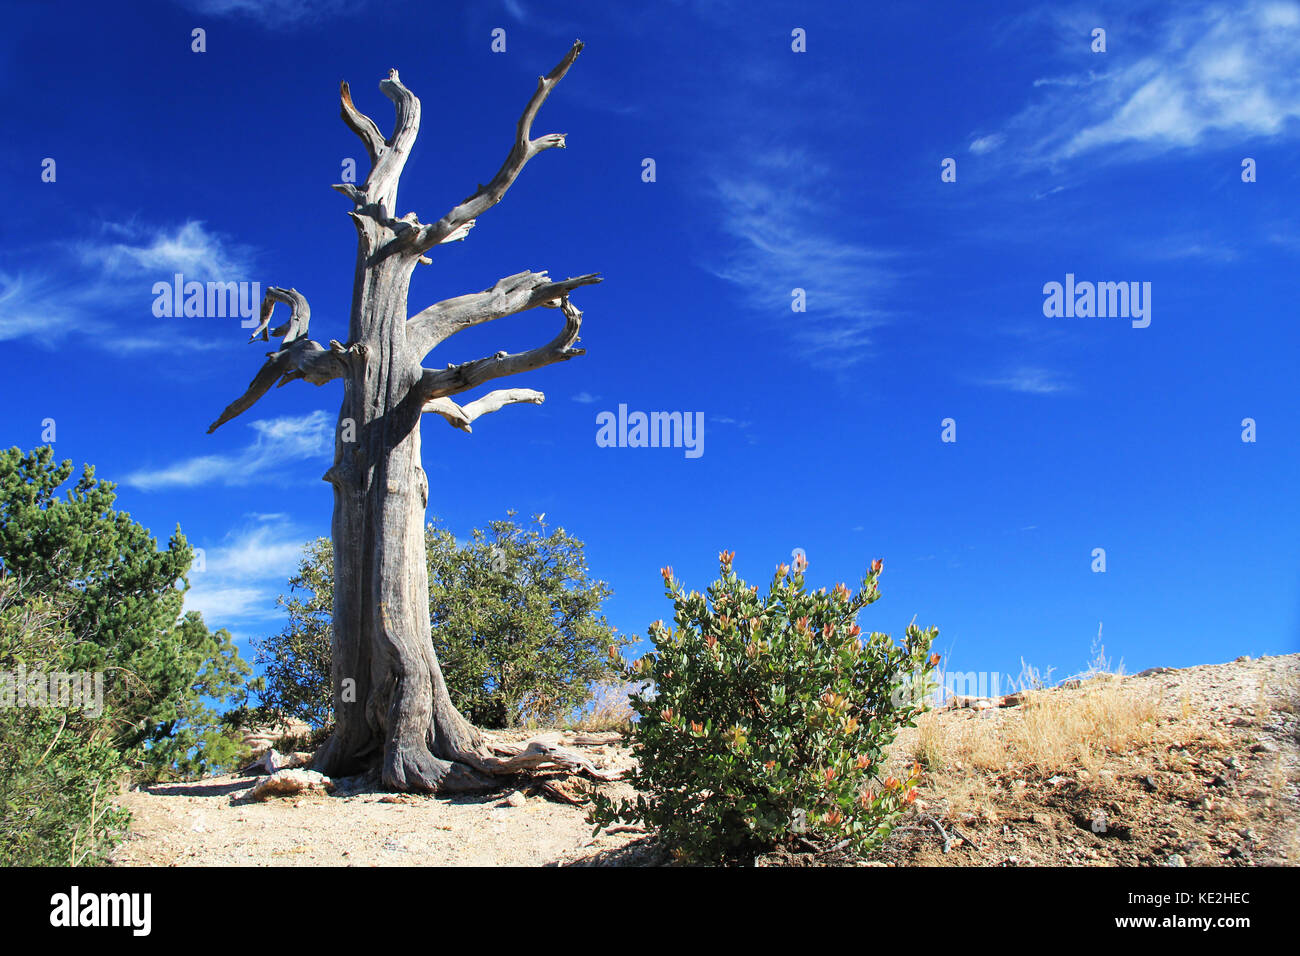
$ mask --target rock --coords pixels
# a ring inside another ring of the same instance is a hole
[[[1253,659],[1248,655],[1241,655],[1233,661],[1237,663],[1248,662]]]
[[[1053,786],[1057,786],[1067,781],[1068,778],[1060,775],[1055,775],[1048,779],[1047,783]]]
[[[313,754],[305,752],[296,752],[284,756],[272,747],[265,752],[253,763],[242,769],[241,775],[252,775],[273,774],[281,770],[302,767],[310,764]]]
[[[1158,788],[1158,784],[1154,777],[1150,775],[1146,775],[1141,780],[1144,787],[1149,791],[1155,792]]]
[[[248,799],[260,801],[273,796],[283,796],[312,791],[325,792],[333,789],[333,780],[315,771],[300,769],[286,769],[271,774],[258,782],[247,795]]]
[[[1174,672],[1175,668],[1165,667],[1153,667],[1142,671],[1135,675],[1137,678],[1157,675]]]
[[[1028,693],[1025,691],[1019,691],[1002,697],[1000,706],[1005,707],[1021,706],[1028,698]]]
[[[1185,867],[1186,865],[1184,858],[1180,854],[1174,853],[1169,856],[1166,862],[1166,866],[1178,868],[1179,867]]]
[[[1250,746],[1250,750],[1255,753],[1273,753],[1277,751],[1276,745],[1269,741],[1260,741]]]
[[[521,791],[517,790],[506,796],[505,803],[511,807],[520,808],[526,806],[527,798]]]
[[[1051,826],[1053,823],[1053,818],[1048,814],[1036,812],[1031,815],[1032,822],[1044,826]]]

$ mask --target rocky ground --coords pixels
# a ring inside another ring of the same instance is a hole
[[[1300,865],[1300,653],[1118,678],[1103,676],[1068,687],[1041,690],[1010,701],[989,701],[935,711],[901,734],[890,752],[898,767],[919,760],[926,769],[918,799],[886,844],[865,861],[807,847],[758,860],[764,865],[1166,865]],[[627,784],[600,784],[557,776],[536,775],[514,781],[522,789],[460,799],[387,794],[350,788],[257,800],[249,796],[259,777],[220,777],[129,792],[119,798],[134,814],[132,836],[115,853],[115,865],[646,865],[666,861],[653,836],[629,827],[593,834],[581,802],[594,785],[629,794]],[[609,738],[582,751],[604,770],[630,766],[627,747]]]

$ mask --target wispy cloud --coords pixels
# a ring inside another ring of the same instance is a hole
[[[990,152],[998,148],[1005,140],[1005,136],[999,133],[995,133],[975,138],[972,142],[969,148],[971,152],[978,155]]]
[[[178,0],[182,5],[198,14],[216,17],[245,17],[269,26],[295,24],[308,20],[321,20],[364,6],[365,0]]]
[[[740,420],[727,416],[710,416],[709,421],[723,425],[734,426],[742,430],[751,427],[752,422],[748,420]]]
[[[228,627],[272,620],[281,614],[276,605],[276,597],[288,591],[288,579],[296,572],[308,539],[290,523],[277,515],[250,515],[243,524],[230,531],[219,545],[204,549],[202,570],[196,569],[189,574],[190,587],[185,596],[185,610],[198,610],[211,627]]]
[[[15,275],[0,273],[0,341],[31,338],[52,346],[71,332],[93,328],[94,324],[88,313],[89,297],[85,291],[63,285],[42,274],[34,273]]]
[[[599,396],[594,395],[586,391],[582,391],[572,397],[572,401],[582,404],[592,404],[599,400]]]
[[[1194,9],[1175,7],[1151,26],[1147,17],[1135,17],[1125,23],[1126,49],[1148,51],[1134,59],[1121,58],[1117,52],[1094,55],[1098,58],[1114,56],[1120,65],[1106,70],[1038,78],[1033,84],[1039,96],[1005,126],[1010,155],[1021,157],[1031,166],[1060,163],[1082,157],[1112,159],[1222,143],[1228,138],[1240,140],[1300,133],[1300,13],[1300,4],[1286,0],[1258,0],[1229,6],[1214,4]],[[1066,13],[1075,42],[1085,42],[1089,32],[1077,13]]]
[[[1151,240],[1130,243],[1133,257],[1162,261],[1198,260],[1210,262],[1227,263],[1240,259],[1240,253],[1231,243],[1213,238],[1208,233],[1172,235],[1159,240]]]
[[[1022,393],[1045,395],[1069,391],[1070,387],[1056,372],[1040,367],[1022,366],[1006,372],[998,377],[982,379],[978,383],[986,386],[1000,388]]]
[[[171,328],[156,336],[138,334],[138,323],[130,335],[122,335],[119,316],[148,317],[152,327],[152,282],[171,281],[175,272],[183,273],[187,280],[251,280],[252,250],[194,220],[172,227],[145,227],[135,223],[102,223],[100,241],[81,241],[59,250],[59,272],[51,275],[41,264],[15,273],[0,273],[0,341],[23,339],[54,348],[70,334],[80,333],[85,344],[121,354],[179,348],[202,349],[211,344]],[[46,249],[41,259],[50,258]]]
[[[317,410],[300,417],[289,416],[248,423],[256,432],[255,441],[237,453],[226,455],[217,454],[193,457],[156,469],[142,469],[126,475],[122,483],[147,491],[173,487],[194,487],[210,484],[242,486],[255,481],[274,480],[276,470],[292,462],[322,457],[329,451],[332,431],[326,411]]]
[[[893,253],[842,236],[829,224],[842,221],[830,202],[816,195],[826,190],[823,182],[803,189],[790,188],[793,169],[815,178],[821,174],[802,152],[768,152],[752,159],[742,171],[733,167],[713,179],[714,194],[721,217],[720,226],[730,241],[705,268],[737,286],[752,308],[766,312],[786,325],[807,360],[844,365],[864,358],[872,344],[871,330],[889,320],[890,312],[881,307],[879,292],[892,285],[895,277],[887,263]],[[794,289],[804,289],[806,311],[791,318]]]
[[[243,279],[250,268],[251,250],[207,229],[203,222],[190,220],[169,232],[165,229],[145,230],[133,225],[107,224],[104,231],[125,236],[128,241],[105,243],[83,243],[77,248],[83,263],[96,268],[106,277],[132,277],[146,275],[169,279],[174,272],[184,273],[188,279],[203,280],[213,278],[224,280]]]

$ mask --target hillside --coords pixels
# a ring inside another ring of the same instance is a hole
[[[1134,676],[1102,675],[1064,687],[1033,691],[1005,700],[968,701],[929,713],[895,742],[890,759],[900,767],[918,759],[926,769],[918,799],[884,847],[867,860],[851,860],[824,848],[798,848],[757,861],[769,865],[1297,865],[1300,857],[1300,653],[1174,670],[1161,668]],[[129,792],[118,799],[136,815],[132,836],[114,855],[115,865],[633,865],[665,861],[652,836],[629,827],[593,835],[582,807],[563,800],[580,799],[591,782],[542,775],[517,781],[521,791],[451,799],[341,790],[254,802],[247,799],[256,777],[220,777]],[[599,767],[611,769],[631,764],[626,746],[617,738],[593,737],[583,749]],[[627,792],[627,784],[598,785]]]

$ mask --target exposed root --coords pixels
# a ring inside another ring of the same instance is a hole
[[[415,748],[391,746],[386,750],[381,780],[386,788],[397,791],[438,793],[478,791],[492,789],[499,784],[465,763],[444,760],[434,757],[423,747]]]

